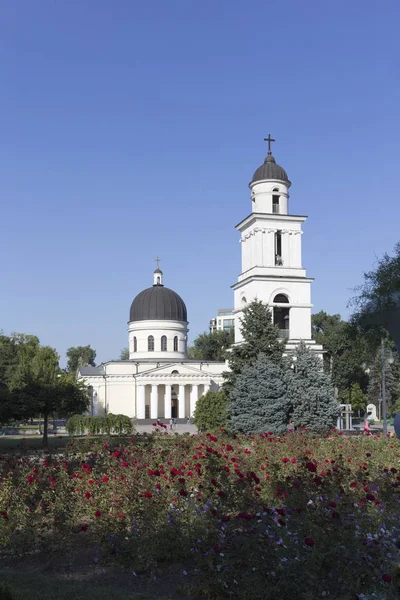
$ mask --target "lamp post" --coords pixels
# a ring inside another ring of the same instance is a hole
[[[382,338],[381,347],[381,357],[382,379],[382,401],[383,423],[383,430],[385,437],[387,434],[387,413],[386,390],[386,365],[385,346],[385,342]],[[388,359],[388,363],[392,364],[394,360],[391,351]]]

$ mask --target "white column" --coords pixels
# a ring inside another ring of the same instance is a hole
[[[158,385],[152,385],[151,388],[150,409],[150,415],[151,419],[154,419],[158,417]]]
[[[180,419],[184,419],[186,415],[185,414],[185,385],[179,385],[178,406],[178,418]]]
[[[199,395],[199,386],[195,383],[192,387],[190,398],[190,417],[193,417]]]
[[[165,387],[164,408],[164,415],[165,419],[170,419],[171,417],[171,408],[172,386],[170,385],[166,385]]]
[[[205,384],[204,387],[204,396],[210,389],[210,384]]]
[[[144,419],[145,417],[145,386],[143,385],[138,385],[137,390],[137,419]]]

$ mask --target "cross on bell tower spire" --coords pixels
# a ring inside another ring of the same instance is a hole
[[[264,141],[268,142],[268,155],[272,155],[271,148],[271,143],[276,141],[276,140],[272,138],[270,133],[269,133],[267,138],[264,138]]]

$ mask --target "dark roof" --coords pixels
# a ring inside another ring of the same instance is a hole
[[[158,273],[163,274],[163,273],[160,268],[156,268],[154,272],[154,273]]]
[[[290,183],[286,172],[281,166],[277,165],[274,158],[272,154],[268,154],[264,162],[255,172],[252,179],[252,183],[263,180],[274,179],[284,181]]]
[[[179,295],[172,290],[161,285],[155,285],[139,293],[133,301],[130,310],[130,322],[145,320],[174,320],[187,322],[187,310],[185,304]]]

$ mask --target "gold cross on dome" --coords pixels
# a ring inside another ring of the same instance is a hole
[[[157,267],[158,270],[159,268],[159,264],[161,260],[158,256],[157,256],[155,260]]]

